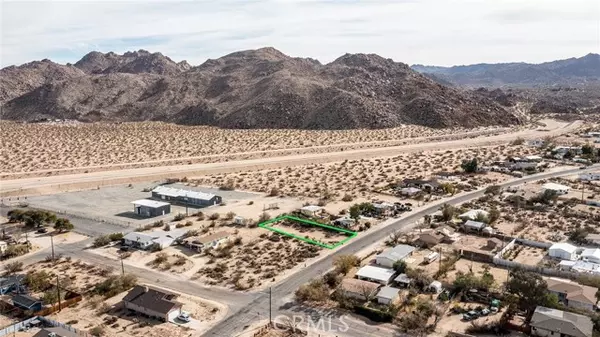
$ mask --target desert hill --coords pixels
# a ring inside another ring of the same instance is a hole
[[[475,93],[444,86],[400,63],[371,54],[347,54],[326,65],[314,59],[289,57],[272,47],[233,53],[192,68],[184,62],[176,63],[161,54],[142,51],[120,54],[91,52],[73,66],[52,65],[56,67],[66,67],[77,74],[48,80],[6,96],[2,112],[2,119],[27,120],[42,118],[62,118],[86,121],[128,121],[157,120],[188,124],[213,125],[228,128],[282,128],[327,129],[370,128],[394,127],[403,124],[415,124],[436,127],[461,126],[502,125],[519,123],[519,119],[491,99]],[[21,73],[16,72],[13,77],[8,84],[23,82]],[[1,82],[0,92],[11,92],[10,87]],[[27,68],[27,72],[36,72],[36,69]]]
[[[520,63],[480,64],[446,67],[415,65],[411,68],[422,73],[431,74],[443,81],[447,81],[453,84],[470,87],[500,87],[504,86],[523,87],[533,87],[559,85],[565,86],[590,85],[600,85],[600,55],[591,53],[583,57],[560,60],[538,64]]]

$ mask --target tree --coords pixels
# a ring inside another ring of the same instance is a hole
[[[448,221],[452,220],[457,212],[457,209],[453,206],[449,204],[443,204],[442,208],[441,206],[442,216],[442,220],[444,221]]]
[[[351,218],[357,221],[359,220],[361,213],[360,209],[358,204],[354,204],[356,205],[351,206],[349,210],[349,214]]]
[[[6,274],[10,275],[22,270],[23,264],[23,262],[17,261],[16,262],[8,263],[4,266],[4,268],[6,272]]]
[[[359,289],[360,293],[365,299],[366,302],[370,302],[372,300],[376,293],[375,288],[374,290],[371,286],[364,284],[362,284]]]
[[[389,243],[391,246],[395,246],[399,244],[402,237],[402,233],[398,230],[394,230],[389,236]]]
[[[295,295],[296,300],[301,303],[306,301],[317,302],[322,302],[326,300],[329,296],[329,289],[322,279],[318,278],[320,279],[315,279],[308,283],[301,286],[296,290]]]
[[[7,215],[10,223],[23,222],[23,219],[25,212],[19,209],[15,209],[8,212]]]
[[[344,274],[344,275],[348,273],[353,267],[358,266],[360,262],[359,258],[353,255],[339,255],[334,258],[333,264],[338,272]]]
[[[405,273],[407,266],[406,262],[403,260],[397,260],[393,265],[393,269],[398,273]]]
[[[453,196],[456,192],[456,188],[453,184],[449,183],[443,183],[442,182],[441,187],[445,194],[449,194]]]
[[[571,159],[576,155],[570,150],[569,150],[563,155],[563,159]]]
[[[42,270],[37,272],[28,272],[25,276],[24,280],[24,284],[28,286],[30,290],[37,291],[43,291],[47,289],[52,286],[51,280],[51,276],[47,272]]]
[[[581,228],[578,228],[569,234],[569,240],[578,244],[582,244],[586,242],[586,238],[588,234],[588,233],[585,229]]]
[[[489,224],[493,224],[494,223],[500,218],[501,214],[499,210],[495,206],[490,209],[489,214],[488,221],[489,219]]]
[[[69,219],[63,218],[59,218],[57,219],[56,219],[54,227],[60,233],[64,232],[65,231],[69,231],[73,229],[75,227],[74,226],[70,221]]]
[[[501,191],[501,187],[497,185],[491,185],[486,188],[484,193],[486,194],[499,195]]]
[[[532,313],[538,305],[546,306],[551,301],[553,300],[548,294],[548,289],[546,281],[542,279],[540,275],[522,270],[523,269],[515,269],[510,272],[510,279],[506,284],[506,291],[517,296],[518,300],[518,304],[520,308],[527,311],[528,315]]]
[[[588,144],[583,145],[581,148],[582,154],[588,156],[593,156],[594,154],[595,147],[591,144],[588,143]]]
[[[474,158],[470,160],[464,160],[461,165],[461,168],[467,173],[473,173],[477,172],[478,166],[478,162],[477,158]]]

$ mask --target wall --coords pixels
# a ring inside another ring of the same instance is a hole
[[[87,332],[79,330],[71,326],[48,318],[40,316],[35,316],[33,317],[18,323],[0,329],[0,336],[9,336],[26,327],[33,320],[37,319],[44,323],[45,326],[59,327],[77,334],[78,335],[84,337],[92,337]]]
[[[160,319],[166,320],[166,316],[167,315],[156,312],[147,309],[129,302],[124,302],[125,308],[153,317]]]

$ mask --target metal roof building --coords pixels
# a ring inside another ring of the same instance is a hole
[[[357,278],[363,280],[374,282],[385,285],[389,283],[395,274],[395,270],[373,266],[365,266],[358,270],[356,274]]]

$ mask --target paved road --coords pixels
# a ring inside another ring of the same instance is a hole
[[[391,219],[373,228],[342,246],[333,254],[324,257],[304,270],[288,277],[272,288],[273,316],[284,315],[291,317],[295,315],[321,317],[331,317],[332,326],[340,328],[345,327],[335,312],[317,312],[313,309],[299,306],[293,303],[293,293],[301,285],[325,273],[331,268],[334,257],[338,255],[355,254],[384,239],[397,230],[407,231],[426,214],[431,214],[438,210],[441,204],[446,203],[455,205],[478,198],[484,194],[483,190],[458,195],[452,198],[437,201],[400,219]],[[230,308],[227,317],[206,333],[205,336],[236,336],[255,321],[269,317],[269,292],[241,293],[222,289],[205,287],[195,282],[151,270],[125,265],[126,272],[136,275],[142,282],[157,285],[224,304]],[[121,269],[120,262],[87,251],[86,247],[92,240],[56,246],[56,252],[97,265],[107,265],[117,270]],[[349,331],[337,335],[361,337],[366,335],[373,336],[402,336],[376,326],[370,326],[358,321],[354,321],[349,324]],[[600,171],[600,165],[596,165],[585,170],[571,169],[564,171],[537,174],[502,184],[502,187],[548,178],[587,172]],[[34,263],[46,257],[49,253],[49,248],[19,259],[26,264]],[[87,223],[92,232],[93,226],[98,224]],[[81,226],[78,219],[74,219],[77,226]]]
[[[308,268],[289,277],[272,288],[273,316],[280,315],[297,315],[304,312],[292,303],[293,292],[301,285],[327,272],[332,267],[333,259],[338,255],[354,254],[386,238],[393,232],[399,230],[406,231],[425,215],[434,213],[438,210],[441,204],[446,203],[454,205],[463,203],[480,197],[484,195],[484,189],[463,194],[432,204],[401,219],[393,219],[377,226],[371,231],[362,234],[342,247],[334,254],[329,255],[308,267]],[[242,332],[244,328],[259,318],[269,317],[269,294],[265,292],[260,294],[248,305],[238,312],[231,312],[229,316],[203,335],[205,336],[234,336]],[[558,172],[542,173],[500,184],[501,187],[513,186],[537,180],[600,170],[600,165],[596,165],[585,170],[575,169]],[[364,324],[354,324],[346,333],[337,333],[341,336],[362,337],[366,335],[373,336],[396,336],[388,331],[378,331],[377,327]],[[335,320],[335,314],[331,314]]]

